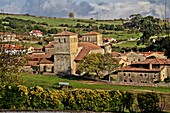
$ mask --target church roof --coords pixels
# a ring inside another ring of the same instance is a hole
[[[75,60],[76,61],[80,61],[88,54],[90,50],[94,50],[101,49],[101,47],[94,44],[90,42],[82,42],[78,44],[79,47],[83,47],[82,48]]]
[[[78,34],[71,32],[67,31],[63,31],[63,32],[58,33],[53,36],[73,36]]]

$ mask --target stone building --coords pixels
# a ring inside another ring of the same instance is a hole
[[[110,51],[110,49],[102,46],[99,46],[91,42],[78,42],[78,35],[75,33],[70,32],[66,31],[64,31],[54,35],[54,40],[55,41],[51,42],[43,48],[44,52],[40,52],[34,53],[33,51],[30,55],[29,53],[30,58],[27,68],[29,68],[28,66],[33,67],[36,72],[41,73],[48,73],[51,75],[52,72],[54,75],[63,74],[65,75],[76,74],[76,69],[79,62],[80,61],[87,55],[93,53],[99,53],[103,54],[106,52]],[[102,38],[102,36],[97,36],[98,40],[103,40],[98,38]],[[91,38],[91,36],[87,37],[90,39],[92,38],[93,40],[93,34]],[[102,45],[101,41],[99,45]],[[96,33],[97,35],[99,34],[97,33]]]
[[[82,41],[85,42],[91,42],[99,46],[103,46],[103,43],[102,34],[101,34],[97,32],[89,32],[85,34],[82,36]]]
[[[66,31],[64,31],[55,35],[54,36],[54,46],[55,50],[53,51],[55,51],[54,56],[54,73],[59,74],[57,73],[70,74],[75,74],[76,68],[76,63],[75,65],[74,58],[75,60],[77,53],[78,55],[78,35],[74,33]]]
[[[158,59],[154,58],[156,59],[147,59],[143,61],[139,62],[132,62],[132,64],[128,66],[123,67],[118,70],[118,83],[129,84],[137,84],[135,85],[142,84],[152,84],[158,81],[164,81],[165,78],[167,78],[170,72],[170,60],[168,59]]]

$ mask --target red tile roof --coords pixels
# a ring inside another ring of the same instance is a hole
[[[7,49],[22,49],[22,46],[15,45],[9,44],[0,44],[0,48]]]
[[[76,33],[65,31],[58,33],[53,36],[71,36],[78,35]]]
[[[143,54],[145,56],[151,55],[152,54],[156,54],[154,53],[159,54],[165,55],[164,54],[164,52],[137,52]]]
[[[53,64],[53,62],[49,60],[48,60],[45,58],[44,58],[38,63],[41,64]]]
[[[44,47],[46,48],[54,48],[54,41],[50,42],[49,43],[49,44]]]
[[[126,71],[139,72],[159,72],[163,69],[164,69],[165,66],[161,66],[160,68],[155,68],[149,69],[143,68],[139,68],[131,66],[126,66],[117,70],[122,71]]]
[[[78,61],[82,60],[89,52],[90,50],[94,50],[101,49],[101,47],[94,44],[90,42],[81,42],[83,43],[79,43],[78,46],[81,47],[82,47],[82,49],[79,53],[75,60]]]
[[[118,57],[122,56],[122,54],[118,52],[113,52],[110,54],[114,57]]]
[[[28,55],[29,57],[33,59],[36,58],[51,58],[52,54],[44,54],[38,53],[40,54],[34,54]]]
[[[93,32],[89,32],[82,35],[84,36],[95,35],[99,35],[101,33],[95,32],[91,31]]]
[[[146,60],[139,62],[134,62],[131,64],[165,64],[165,60],[159,59],[146,59]]]
[[[28,65],[31,66],[38,66],[39,61],[28,61]]]

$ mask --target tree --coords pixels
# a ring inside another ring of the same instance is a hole
[[[102,61],[101,63],[102,58],[102,54],[98,54],[100,53],[96,54],[92,53],[93,54],[89,54],[86,56],[84,58],[80,63],[78,69],[81,73],[85,73],[83,72],[90,74],[95,73],[95,76],[99,77],[101,72],[102,72]]]
[[[24,57],[20,57],[22,56],[18,54],[17,55],[15,54],[7,53],[3,51],[1,51],[0,58],[0,84],[17,84],[15,83],[19,84],[20,82],[20,80],[18,76],[19,68],[20,68],[24,65],[26,60],[25,61]]]
[[[82,74],[84,72],[89,74],[94,73],[95,73],[96,77],[97,77],[101,78],[103,74],[102,73],[103,71],[107,71],[109,76],[109,80],[110,82],[110,77],[111,73],[115,71],[115,70],[118,66],[118,62],[109,54],[105,54],[103,55],[99,53],[95,54],[94,53],[90,54],[85,57],[84,58],[80,63],[78,69]]]
[[[140,14],[137,14],[129,16],[131,17],[131,21],[130,28],[135,29],[143,33],[144,34],[140,37],[142,41],[143,45],[148,41],[151,36],[158,35],[162,30],[159,24],[159,20],[158,18],[154,18],[153,16],[142,17]]]
[[[107,53],[108,54],[104,54],[103,57],[103,62],[104,70],[108,72],[109,80],[110,82],[111,74],[111,73],[115,71],[119,65],[117,60],[114,58],[113,57],[111,54]]]
[[[70,12],[68,16],[70,17],[68,18],[74,18],[74,13],[72,12]]]

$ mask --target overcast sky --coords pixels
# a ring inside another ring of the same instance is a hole
[[[61,17],[68,17],[69,12],[74,12],[76,18],[86,18],[105,19],[123,18],[127,18],[132,14],[137,14],[137,13],[141,14],[145,16],[151,15],[156,17],[163,18],[165,17],[165,2],[166,0],[0,0],[0,12],[3,13],[7,13],[24,14],[28,13],[28,14],[40,16]],[[166,17],[170,17],[170,0],[167,0],[167,13]]]

